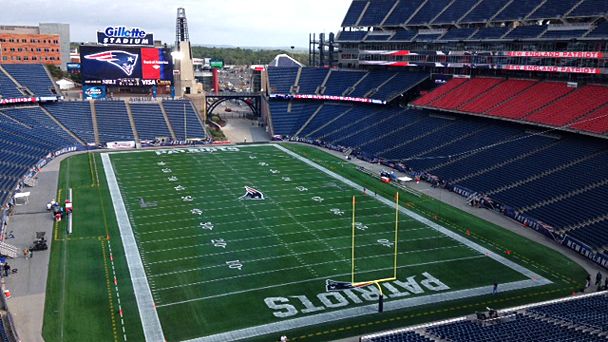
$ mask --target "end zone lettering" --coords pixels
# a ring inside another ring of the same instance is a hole
[[[273,315],[278,318],[286,318],[295,316],[299,314],[307,314],[336,308],[345,307],[354,304],[361,304],[374,303],[378,301],[380,293],[376,286],[372,285],[367,287],[361,288],[350,289],[338,292],[326,292],[317,294],[316,297],[310,298],[304,295],[300,295],[285,297],[270,297],[264,299],[266,306],[273,311]],[[421,274],[425,278],[417,282],[416,276],[409,277],[404,281],[398,280],[391,282],[381,284],[386,299],[398,299],[412,295],[421,295],[428,291],[435,292],[440,292],[449,290],[451,288],[427,272]]]
[[[157,156],[164,155],[180,154],[189,153],[203,153],[226,152],[239,152],[240,150],[235,147],[205,147],[201,148],[187,148],[183,149],[163,150],[155,151]]]

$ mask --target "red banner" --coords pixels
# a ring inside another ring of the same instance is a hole
[[[161,79],[161,73],[162,63],[159,57],[159,50],[155,48],[141,48],[142,64],[142,73],[143,79],[150,80],[156,80]]]
[[[556,58],[575,58],[598,59],[603,58],[604,54],[600,52],[569,51],[561,51],[563,52],[556,51],[552,52],[542,51],[508,51],[506,56],[515,57],[533,57]]]
[[[505,65],[501,68],[507,70],[524,71],[541,72],[564,73],[592,74],[601,74],[602,70],[599,68],[577,67],[571,67],[549,66],[521,65]]]

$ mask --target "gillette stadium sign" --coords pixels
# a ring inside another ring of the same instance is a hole
[[[145,45],[149,46],[154,45],[154,38],[152,33],[149,33],[139,28],[128,28],[124,26],[111,26],[102,31],[98,31],[97,34],[99,44],[133,45]]]

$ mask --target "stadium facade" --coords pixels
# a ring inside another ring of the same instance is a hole
[[[12,26],[4,25],[0,26],[0,64],[50,64],[59,66],[65,70],[66,68],[66,63],[70,62],[70,31],[69,24],[49,23],[42,23],[37,26]]]

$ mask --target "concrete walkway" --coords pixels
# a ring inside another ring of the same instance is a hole
[[[251,121],[253,120],[234,118],[236,119],[227,119],[227,125],[222,129],[228,140],[234,143],[239,143],[248,142],[246,143],[264,142],[271,141],[268,134],[263,127],[259,127],[257,121]]]
[[[17,268],[17,273],[10,275],[5,282],[7,288],[11,291],[12,297],[7,300],[9,309],[14,319],[17,331],[22,341],[42,342],[42,328],[47,280],[50,255],[50,245],[53,238],[53,218],[46,210],[46,203],[56,197],[60,161],[64,158],[58,158],[49,163],[38,175],[38,183],[36,187],[24,189],[31,192],[29,204],[16,207],[15,211],[9,222],[8,231],[14,235],[14,239],[8,239],[7,243],[14,245],[22,250],[29,247],[33,242],[36,232],[45,232],[49,246],[49,250],[34,252],[32,258],[26,260],[22,253],[17,259],[7,259],[13,270]]]

